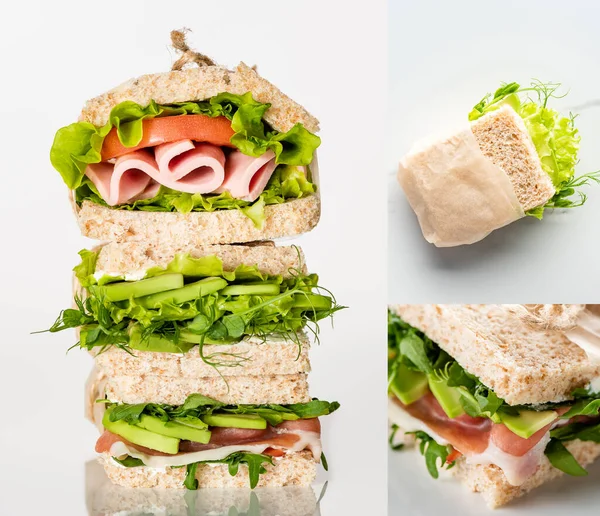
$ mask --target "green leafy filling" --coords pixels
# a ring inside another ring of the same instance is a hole
[[[315,192],[315,185],[297,167],[310,165],[315,150],[320,144],[320,138],[306,130],[300,122],[284,133],[273,130],[263,121],[263,117],[270,105],[253,100],[251,92],[241,95],[222,93],[206,101],[177,103],[170,105],[160,105],[152,100],[145,108],[131,101],[122,102],[112,109],[107,123],[99,128],[88,122],[76,122],[57,131],[50,153],[51,162],[69,188],[75,191],[75,199],[79,204],[85,200],[106,205],[93,184],[85,175],[86,165],[101,162],[101,151],[104,140],[114,127],[120,141],[126,147],[137,147],[143,136],[143,121],[150,118],[194,114],[200,114],[212,117],[225,116],[230,122],[234,132],[231,143],[244,154],[257,157],[270,150],[274,152],[277,164],[284,165],[277,168],[267,187],[258,200],[252,203],[234,199],[228,194],[209,195],[189,194],[174,191],[163,187],[154,198],[117,207],[123,209],[154,211],[211,211],[223,209],[241,209],[259,228],[264,222],[264,205],[281,203],[288,199],[299,198]]]
[[[283,405],[271,404],[256,405],[250,404],[233,405],[222,403],[209,397],[199,394],[191,394],[182,405],[177,406],[165,404],[145,403],[137,404],[107,404],[112,408],[109,418],[111,422],[124,421],[129,424],[138,424],[143,414],[155,417],[165,422],[173,420],[181,420],[187,418],[198,418],[212,414],[234,414],[255,415],[263,418],[272,426],[276,426],[287,420],[310,419],[331,414],[340,407],[339,402],[330,402],[314,399],[309,402]]]
[[[246,360],[245,356],[230,354],[227,350],[204,354],[204,344],[229,344],[238,342],[245,336],[257,336],[263,339],[272,334],[278,334],[297,343],[300,351],[301,341],[298,334],[305,326],[318,338],[319,328],[318,321],[331,316],[343,307],[338,305],[330,292],[318,286],[318,275],[305,274],[298,270],[291,270],[288,278],[264,274],[255,266],[240,265],[235,271],[224,271],[221,260],[216,256],[194,258],[186,254],[179,254],[165,267],[155,267],[147,270],[144,280],[167,274],[182,274],[187,285],[208,277],[225,279],[228,286],[269,286],[276,289],[276,295],[227,295],[219,291],[183,302],[177,302],[168,297],[149,306],[142,298],[132,297],[122,301],[108,301],[105,289],[123,281],[122,277],[106,276],[97,279],[94,275],[98,252],[84,250],[79,253],[83,261],[73,269],[77,278],[88,294],[85,299],[75,298],[75,308],[63,310],[49,331],[55,332],[70,328],[80,328],[79,347],[88,349],[99,348],[100,352],[113,345],[126,350],[184,353],[197,345],[201,356],[206,363],[215,366],[240,366]]]
[[[523,120],[532,139],[544,170],[550,178],[555,188],[555,195],[544,205],[529,210],[526,214],[542,219],[545,208],[571,208],[583,205],[588,197],[578,189],[593,182],[600,183],[600,172],[595,172],[575,177],[575,169],[580,141],[580,137],[574,123],[576,116],[563,117],[556,111],[548,107],[548,101],[552,98],[563,98],[556,93],[561,84],[545,83],[536,80],[531,83],[530,87],[522,87],[516,82],[504,84],[492,95],[488,94],[477,104],[469,114],[469,120],[473,121],[488,113],[507,105],[511,106]],[[529,95],[534,95],[533,100]]]
[[[449,469],[454,466],[455,462],[447,463],[447,459],[451,451],[451,445],[444,446],[439,444],[431,437],[426,433],[422,431],[417,431],[415,432],[406,432],[409,434],[414,434],[419,443],[420,453],[424,456],[427,469],[431,476],[436,479],[439,477],[438,466],[444,468]]]
[[[412,370],[445,378],[450,387],[462,387],[461,392],[460,403],[467,414],[473,417],[484,417],[496,419],[496,414],[518,415],[521,410],[534,410],[538,411],[553,410],[567,406],[571,408],[560,417],[566,420],[579,416],[596,417],[600,414],[600,394],[587,389],[577,389],[571,394],[576,402],[549,403],[537,405],[509,405],[489,388],[482,384],[478,378],[468,373],[453,359],[434,342],[421,332],[404,321],[395,313],[388,311],[388,385],[392,384],[401,364]],[[562,443],[576,439],[587,441],[600,442],[600,424],[581,423],[573,422],[551,430],[551,440],[545,452],[553,466],[570,475],[581,475],[582,468]],[[436,479],[438,475],[432,472],[437,459],[443,456],[442,446],[432,447],[429,456],[428,469]],[[421,441],[421,451],[428,458],[427,451],[431,446],[431,438],[427,439],[414,433]],[[398,428],[394,428],[390,440],[391,446]],[[446,460],[444,456],[442,463]]]

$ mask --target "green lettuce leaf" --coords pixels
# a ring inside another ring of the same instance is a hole
[[[427,468],[431,476],[436,479],[439,477],[438,467],[449,469],[456,463],[446,464],[447,458],[451,451],[451,447],[438,444],[433,438],[423,431],[417,431],[415,432],[407,432],[407,434],[414,434],[416,439],[420,442],[419,446],[420,452],[425,458]]]
[[[580,137],[574,123],[576,116],[563,117],[555,110],[548,107],[548,103],[551,98],[562,98],[555,93],[561,85],[533,81],[529,87],[522,87],[517,83],[510,83],[502,85],[491,98],[487,94],[473,109],[469,115],[469,120],[472,121],[505,105],[510,105],[523,120],[533,142],[541,162],[543,170],[548,174],[555,188],[555,194],[544,206],[540,206],[528,211],[526,214],[541,219],[546,208],[571,208],[581,206],[587,197],[577,189],[593,182],[600,182],[600,174],[594,172],[575,178],[575,169],[580,142]]]
[[[82,184],[85,169],[88,164],[100,162],[103,141],[113,127],[117,130],[119,140],[126,147],[133,147],[139,144],[143,135],[143,120],[156,117],[192,114],[201,114],[213,117],[224,116],[230,120],[235,133],[230,142],[242,152],[251,156],[260,156],[270,149],[275,153],[277,164],[295,165],[302,166],[310,164],[314,152],[320,144],[320,138],[306,130],[301,124],[297,124],[285,133],[280,133],[269,128],[262,119],[270,104],[263,104],[254,100],[251,93],[247,92],[243,95],[222,93],[206,101],[177,103],[172,105],[160,105],[152,100],[148,106],[143,107],[131,101],[125,101],[115,106],[111,111],[108,122],[103,127],[97,127],[87,122],[76,122],[57,131],[50,153],[50,158],[53,166],[61,175],[66,185],[71,189],[76,189]]]

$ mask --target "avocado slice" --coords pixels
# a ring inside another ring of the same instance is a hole
[[[138,424],[142,428],[154,433],[179,439],[191,441],[206,444],[210,441],[211,433],[207,428],[199,428],[182,424],[176,421],[171,421],[165,422],[155,417],[147,415],[142,415]],[[204,422],[198,420],[201,424]]]
[[[266,429],[267,425],[267,421],[259,416],[250,414],[209,414],[201,417],[204,422],[210,426],[219,427],[235,428],[254,429]]]
[[[135,425],[132,425],[122,420],[111,422],[110,419],[111,408],[106,410],[103,419],[103,425],[105,429],[124,438],[133,444],[135,444],[158,451],[169,454],[177,454],[179,450],[179,445],[180,439],[162,435],[155,433]]]
[[[142,296],[146,296],[160,292],[167,291],[183,287],[184,281],[183,274],[173,274],[161,275],[146,279],[130,282],[125,281],[112,283],[102,287],[98,287],[99,291],[108,301],[115,302],[127,300],[132,297],[136,298]]]
[[[448,386],[446,379],[441,379],[430,373],[428,376],[429,387],[432,393],[439,403],[442,408],[449,418],[455,418],[465,413],[465,412],[460,401],[461,395],[461,388]]]
[[[183,285],[179,288],[167,291],[163,291],[135,299],[141,306],[148,308],[152,308],[157,306],[164,301],[170,300],[178,304],[194,300],[199,298],[216,292],[227,286],[227,280],[217,277],[209,277],[184,286]]]
[[[428,389],[428,385],[427,376],[423,373],[408,369],[404,364],[400,364],[393,381],[389,387],[392,393],[405,405],[409,405],[424,396]]]
[[[501,414],[501,421],[506,427],[521,438],[527,439],[544,427],[552,422],[558,417],[558,413],[554,411],[535,411],[523,410],[525,411],[520,411],[518,416],[515,416],[507,414]]]

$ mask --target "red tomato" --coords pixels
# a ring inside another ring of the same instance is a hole
[[[171,116],[148,119],[143,121],[143,138],[136,147],[126,147],[121,144],[115,128],[111,130],[104,140],[101,152],[102,160],[104,161],[121,156],[139,149],[151,147],[170,142],[187,139],[200,142],[207,142],[219,146],[233,147],[230,140],[234,133],[231,127],[231,123],[226,117],[220,116],[215,118],[200,114],[196,115],[185,115]]]

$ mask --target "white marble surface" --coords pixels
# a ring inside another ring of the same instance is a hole
[[[582,137],[578,174],[600,169],[600,37],[597,28],[600,6],[591,0],[566,3],[554,0],[507,1],[500,3],[461,0],[450,2],[424,1],[415,2],[390,2],[389,19],[389,124],[386,169],[388,179],[389,241],[388,245],[389,297],[390,302],[428,303],[433,302],[597,302],[599,297],[600,272],[596,266],[600,249],[600,185],[591,186],[585,190],[589,198],[587,204],[578,209],[549,211],[542,222],[528,217],[494,232],[481,242],[468,246],[440,249],[424,241],[416,219],[395,179],[397,162],[416,140],[429,134],[439,134],[463,122],[474,104],[487,92],[493,92],[501,82],[529,82],[531,78],[562,83],[569,96],[551,102],[561,111],[581,113],[576,123]]]

